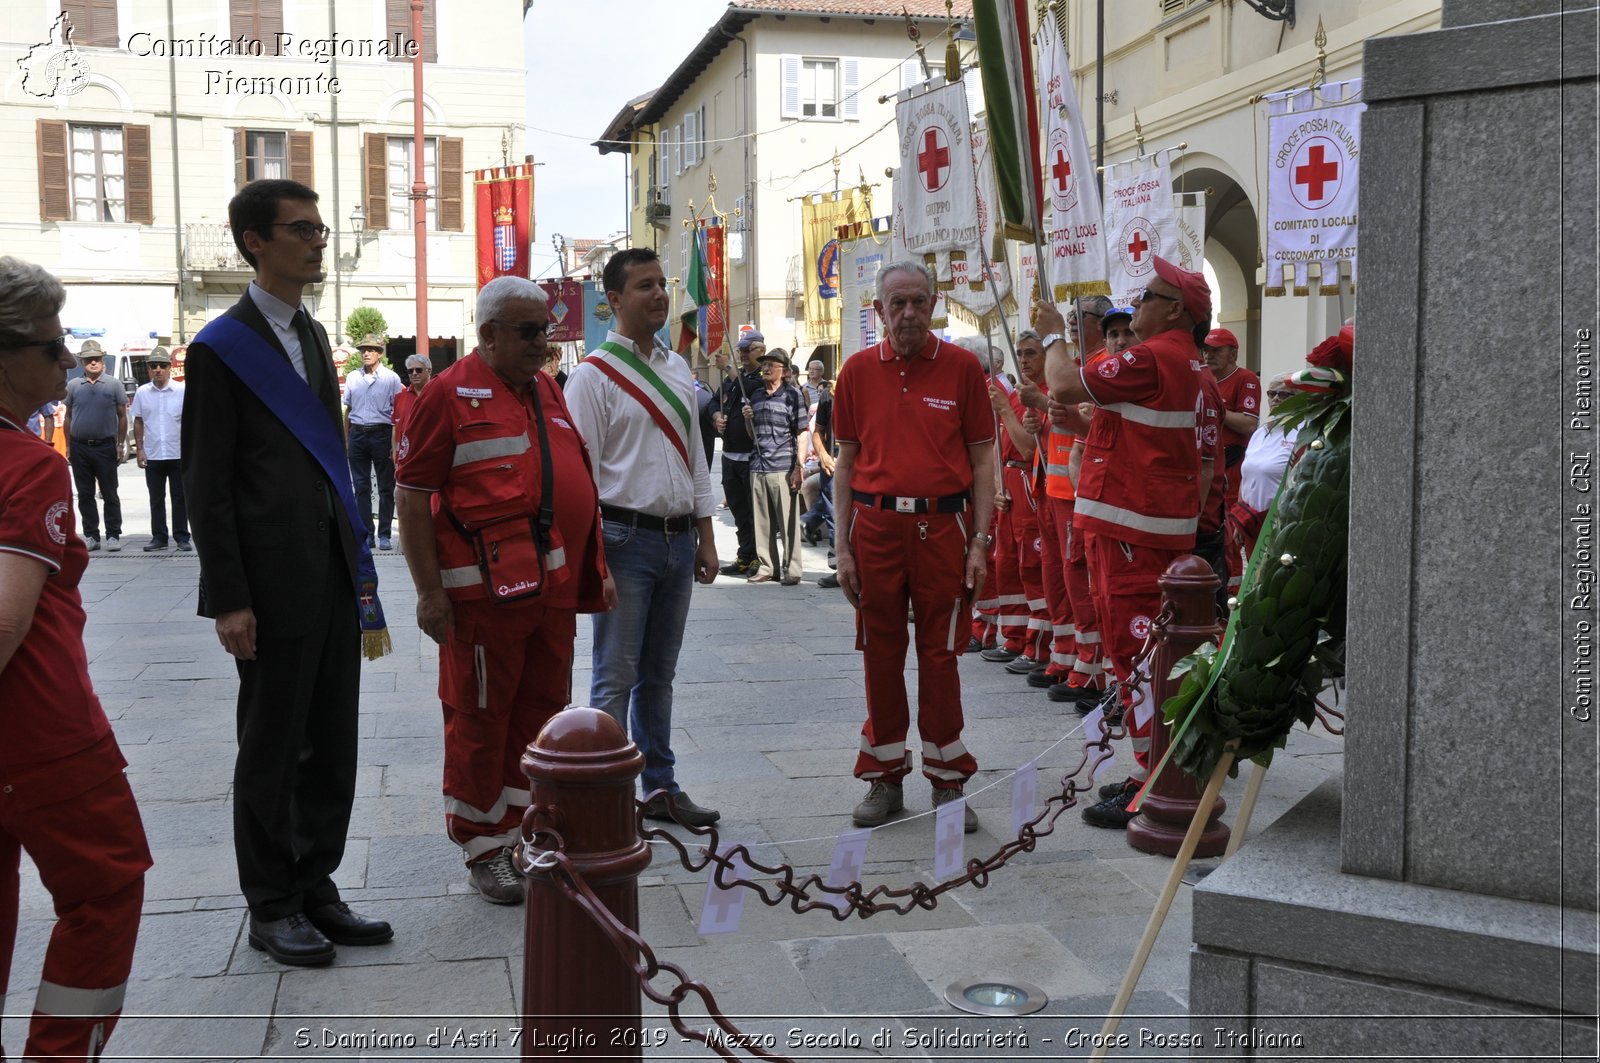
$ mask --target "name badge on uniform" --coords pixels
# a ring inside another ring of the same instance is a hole
[[[463,387],[457,386],[456,391],[458,397],[478,399],[487,399],[493,397],[493,390],[489,388],[475,388]]]

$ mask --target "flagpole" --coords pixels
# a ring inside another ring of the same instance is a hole
[[[423,31],[423,0],[410,0],[412,38],[415,51],[412,57],[413,73],[413,178],[411,199],[414,213],[416,297],[416,353],[431,357],[428,323],[427,244],[426,204],[428,195],[425,164],[423,109],[424,100],[423,87],[424,60],[426,52]]]

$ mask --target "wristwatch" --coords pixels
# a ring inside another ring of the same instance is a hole
[[[1064,334],[1059,333],[1053,333],[1045,337],[1043,341],[1043,346],[1046,351],[1056,342],[1065,340]]]
[[[972,535],[972,540],[976,542],[980,542],[986,547],[992,545],[994,540],[993,536],[989,534],[981,532],[977,532]]]

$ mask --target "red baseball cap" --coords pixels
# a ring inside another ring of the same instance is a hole
[[[1186,270],[1158,256],[1153,256],[1154,268],[1159,277],[1179,290],[1182,303],[1196,324],[1209,320],[1211,309],[1211,295],[1209,287],[1202,273]]]
[[[1209,332],[1205,338],[1204,346],[1210,348],[1232,348],[1236,349],[1240,346],[1234,334],[1229,330],[1222,328],[1217,328]]]

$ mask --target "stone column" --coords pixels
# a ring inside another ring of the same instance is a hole
[[[1351,545],[1345,781],[1318,790],[1206,880],[1194,896],[1191,1016],[1208,1054],[1249,1043],[1258,1055],[1595,1055],[1597,1002],[1596,755],[1593,570],[1594,340],[1596,318],[1597,13],[1555,0],[1445,0],[1440,31],[1368,41],[1365,52]]]

